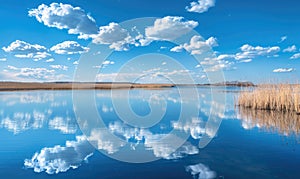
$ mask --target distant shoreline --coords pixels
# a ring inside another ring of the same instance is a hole
[[[251,85],[249,82],[245,83],[244,82],[231,84],[232,83],[227,83],[205,84],[159,84],[161,83],[153,84],[147,84],[119,82],[118,83],[106,82],[94,82],[96,83],[88,82],[0,82],[0,91],[10,91],[33,90],[70,90],[93,89],[117,89],[140,88],[150,89],[165,88],[170,88],[178,86],[194,86],[192,85],[201,86],[240,86],[238,87],[245,86],[254,86],[251,82]]]

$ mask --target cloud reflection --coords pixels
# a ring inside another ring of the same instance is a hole
[[[172,127],[175,129],[185,131],[187,133],[189,132],[192,137],[192,138],[196,139],[200,139],[206,132],[205,126],[205,122],[199,118],[192,117],[191,120],[187,121],[185,121],[185,123],[174,121],[172,121]]]
[[[49,129],[54,129],[59,130],[64,134],[72,134],[76,133],[77,129],[77,124],[75,119],[71,119],[70,117],[54,117],[53,119],[49,120]]]
[[[32,113],[28,112],[16,112],[11,116],[7,116],[2,119],[0,123],[0,127],[6,128],[7,130],[12,132],[15,134],[17,134],[23,131],[31,129],[37,129],[42,127],[44,123],[45,119],[45,115],[42,113],[34,110]],[[3,113],[2,117],[4,115]]]
[[[200,179],[211,179],[216,178],[216,173],[213,171],[209,169],[209,167],[201,163],[193,165],[190,165],[186,167],[186,171],[191,173],[195,179],[197,178]]]
[[[55,174],[68,171],[70,169],[75,169],[79,167],[83,161],[87,161],[88,158],[93,155],[94,147],[87,141],[85,137],[81,136],[77,136],[75,141],[66,141],[65,147],[58,145],[51,148],[44,148],[39,152],[35,153],[31,159],[24,159],[24,166],[27,168],[32,168],[35,172],[39,173],[41,172],[45,172],[49,174]]]
[[[118,151],[121,147],[125,146],[126,142],[133,144],[131,150],[135,150],[136,145],[143,145],[147,150],[151,150],[156,157],[167,159],[178,159],[183,157],[186,155],[191,155],[199,153],[198,147],[193,146],[190,142],[185,142],[181,147],[177,148],[172,147],[176,145],[170,141],[167,143],[161,142],[163,138],[164,138],[169,134],[153,134],[150,130],[146,129],[134,128],[128,126],[120,122],[113,122],[115,123],[110,123],[109,127],[109,131],[115,135],[123,139],[124,139],[122,143],[121,140],[113,140],[110,138],[103,138],[109,136],[102,133],[96,138],[90,136],[89,140],[94,139],[98,139],[98,145],[98,149],[102,149],[107,151],[109,153],[113,153]],[[100,140],[100,147],[99,145]]]

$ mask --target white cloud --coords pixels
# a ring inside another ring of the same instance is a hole
[[[190,165],[186,167],[186,171],[191,173],[195,179],[197,178],[200,179],[211,179],[216,178],[216,174],[215,172],[211,170],[205,165],[201,163],[194,165]]]
[[[54,27],[60,29],[67,29],[69,34],[79,34],[79,38],[88,38],[89,35],[93,34],[97,34],[98,29],[97,28],[95,20],[89,15],[85,13],[85,11],[79,7],[74,7],[69,4],[55,3],[53,3],[48,6],[44,4],[39,5],[38,8],[29,10],[27,14],[31,17],[34,17],[41,23],[49,27]]]
[[[208,58],[204,58],[200,63],[195,66],[195,68],[199,68],[202,67],[204,71],[209,72],[213,72],[221,70],[231,70],[235,68],[233,66],[234,62],[226,60],[227,59],[235,58],[234,57],[234,55],[230,55],[224,54],[225,55],[220,55],[216,57]]]
[[[13,53],[15,57],[20,58],[32,58],[36,60],[38,60],[51,56],[50,54],[45,51],[47,51],[46,47],[36,44],[31,44],[23,41],[17,40],[13,42],[7,47],[3,47],[2,49],[6,52],[9,53]]]
[[[113,61],[105,60],[107,61],[105,61],[101,64],[106,65],[112,65],[116,63]]]
[[[235,58],[235,55],[226,54],[222,54],[218,56],[217,59],[219,60],[223,60],[228,59]]]
[[[52,58],[49,59],[45,61],[48,63],[56,61]]]
[[[81,46],[78,42],[72,41],[65,41],[63,42],[58,44],[50,48],[51,51],[53,51],[58,54],[80,54],[88,51],[89,49],[89,48]]]
[[[295,69],[293,68],[277,68],[279,69],[274,69],[273,72],[276,73],[282,73],[295,71]]]
[[[240,60],[239,63],[248,63],[252,61],[252,59],[243,59],[245,60]]]
[[[67,78],[67,76],[59,74],[56,73],[55,70],[52,69],[52,70],[45,68],[32,68],[26,67],[22,68],[18,68],[14,66],[9,66],[3,71],[5,72],[1,74],[7,77],[5,78],[10,80],[29,81],[54,81],[63,79],[66,80]]]
[[[21,53],[25,52],[26,53],[34,53],[44,51],[46,51],[46,48],[43,46],[37,44],[33,44],[33,45],[23,41],[17,40],[16,41],[11,43],[8,47],[3,47],[2,49],[6,52]]]
[[[115,50],[118,51],[124,51],[129,50],[131,44],[138,46],[139,45],[136,41],[136,39],[130,36],[127,30],[123,28],[117,23],[112,22],[108,24],[110,25],[100,27],[99,30],[98,34],[89,36],[93,39],[93,43],[100,44],[108,44],[110,48]]]
[[[287,40],[287,36],[282,36],[279,42],[280,43],[286,40]]]
[[[298,53],[294,54],[291,58],[290,56],[290,59],[296,59],[300,58],[300,53]]]
[[[215,0],[198,0],[198,2],[192,2],[190,3],[190,7],[187,6],[186,9],[187,11],[192,12],[202,13],[208,11],[209,8],[215,6]]]
[[[0,58],[0,62],[3,62],[7,61],[7,58]]]
[[[78,65],[79,63],[79,61],[74,61],[73,63],[74,65]]]
[[[200,36],[194,36],[190,39],[190,43],[186,43],[178,46],[173,47],[170,51],[175,52],[180,52],[184,49],[188,51],[189,52],[194,55],[195,54],[201,54],[207,51],[211,50],[212,47],[217,46],[218,46],[217,39],[213,37],[208,38],[210,39],[205,40]]]
[[[99,69],[104,68],[105,68],[110,65],[114,65],[116,63],[114,61],[106,60],[100,65],[93,66],[93,68]],[[111,77],[114,77],[116,76],[113,72],[111,75]],[[105,76],[107,75],[102,75],[104,76]],[[101,74],[99,74],[100,75],[101,77]],[[112,79],[114,78],[110,78]]]
[[[48,57],[52,55],[46,52],[37,52],[37,53],[21,54],[15,54],[14,56],[18,58],[31,58],[35,60],[33,61],[37,61]]]
[[[94,149],[88,142],[85,137],[81,136],[77,136],[75,141],[66,141],[65,147],[58,145],[51,148],[43,148],[39,153],[35,153],[31,159],[24,159],[24,166],[27,168],[33,168],[34,172],[40,173],[41,172],[45,172],[49,174],[55,174],[68,171],[70,169],[75,169],[79,167],[83,161],[87,161],[88,158],[93,155]]]
[[[290,46],[283,50],[283,52],[296,52],[297,51],[297,47],[295,45],[291,45],[293,46]]]
[[[200,78],[202,79],[206,79],[208,77],[205,75],[201,75]]]
[[[239,48],[242,51],[235,54],[222,54],[218,56],[217,57],[215,61],[219,61],[220,62],[218,66],[220,67],[224,66],[226,68],[234,64],[232,63],[234,62],[226,61],[229,59],[234,59],[238,61],[235,63],[248,63],[252,61],[254,57],[255,58],[261,56],[274,57],[278,57],[278,54],[276,54],[280,51],[280,47],[276,46],[270,47],[266,47],[256,46],[256,47],[246,44]],[[202,63],[206,64],[209,62],[204,62]]]
[[[68,66],[62,65],[50,65],[51,68],[56,69],[67,71],[68,70]]]
[[[255,47],[248,44],[245,44],[240,48],[242,52],[236,54],[235,57],[236,60],[248,59],[252,59],[258,56],[265,56],[269,57],[274,56],[280,51],[280,47],[276,46],[270,47],[265,47],[257,46]]]
[[[173,16],[168,16],[158,19],[156,19],[153,26],[147,27],[145,30],[146,39],[150,40],[172,40],[177,38],[189,32],[198,25],[198,22],[190,20],[190,21],[185,20],[183,17]]]
[[[217,61],[213,64],[212,62],[212,65],[205,68],[204,67],[204,71],[209,72],[213,72],[223,70],[231,70],[236,69],[231,66],[235,63],[228,61]]]

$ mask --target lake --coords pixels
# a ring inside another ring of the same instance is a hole
[[[0,92],[0,175],[9,178],[176,178],[299,178],[300,172],[299,115],[269,113],[265,111],[257,112],[238,109],[234,106],[234,101],[240,89],[233,87],[202,87],[196,88],[183,87],[179,88],[118,90],[32,91]]]

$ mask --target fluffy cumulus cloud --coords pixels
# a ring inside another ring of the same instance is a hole
[[[295,69],[293,68],[276,68],[278,69],[274,69],[273,72],[276,73],[283,73],[295,71]]]
[[[182,17],[174,16],[168,16],[155,20],[154,25],[146,28],[145,31],[146,38],[150,40],[148,41],[155,40],[172,40],[177,38],[189,32],[198,25],[198,22],[190,20],[186,20]]]
[[[108,44],[110,48],[115,50],[120,51],[129,50],[130,47],[128,46],[131,44],[138,46],[138,45],[135,38],[131,37],[126,29],[122,28],[118,23],[111,22],[113,23],[109,23],[109,25],[100,27],[99,30],[98,34],[89,36],[93,39],[93,43],[100,44]]]
[[[297,49],[296,45],[291,45],[293,46],[290,46],[283,50],[283,52],[296,52],[297,50]]]
[[[30,53],[34,53],[42,51],[46,51],[46,47],[36,44],[31,44],[20,40],[16,40],[16,41],[11,43],[8,47],[3,47],[2,49],[6,52],[22,53],[23,52]]]
[[[39,173],[41,172],[45,172],[49,174],[55,174],[68,171],[70,169],[75,169],[79,167],[83,161],[87,161],[88,158],[93,155],[94,149],[88,142],[85,137],[81,136],[77,136],[75,141],[67,141],[65,146],[58,145],[54,147],[50,148],[44,148],[39,152],[35,153],[31,159],[25,159],[24,164],[25,168],[32,168],[35,172]]]
[[[216,178],[216,172],[215,172],[211,170],[210,169],[210,168],[205,165],[201,163],[193,165],[190,165],[186,167],[186,171],[191,173],[195,179],[211,179]]]
[[[275,57],[279,56],[276,54],[280,51],[280,47],[276,46],[268,47],[254,46],[248,45],[250,44],[246,44],[240,47],[240,52],[239,52],[235,54],[221,54],[217,56],[214,60],[207,61],[207,60],[201,63],[207,64],[211,63],[214,61],[216,61],[220,63],[216,66],[214,67],[219,68],[223,67],[227,68],[235,63],[248,63],[252,61],[255,58],[263,56],[268,57]],[[284,51],[289,51],[294,49],[295,47],[292,46],[287,49],[283,50]],[[228,61],[232,59],[232,60],[236,60],[236,62]]]
[[[89,48],[81,46],[78,42],[72,41],[65,41],[63,42],[58,44],[50,48],[51,51],[53,51],[58,54],[78,54],[86,52],[90,49]]]
[[[290,59],[296,59],[300,58],[300,53],[298,53],[294,54],[291,58],[290,56]]]
[[[88,36],[92,34],[96,34],[98,30],[96,24],[95,20],[82,9],[79,7],[73,7],[72,5],[59,3],[53,3],[49,5],[50,6],[43,4],[40,5],[36,8],[28,11],[28,15],[31,17],[36,17],[37,21],[49,27],[54,27],[60,29],[67,29],[69,34],[79,34],[79,38],[88,38]]]
[[[180,52],[184,49],[188,51],[189,52],[194,55],[197,54],[201,54],[210,50],[211,50],[212,47],[217,46],[218,46],[217,39],[213,37],[208,38],[210,39],[204,40],[201,36],[197,36],[197,35],[191,38],[189,43],[181,44],[183,45],[176,46],[171,49],[172,52]]]
[[[265,47],[257,46],[255,47],[248,44],[245,44],[240,48],[241,52],[240,52],[235,55],[235,59],[240,60],[248,59],[252,59],[259,56],[265,56],[269,57],[276,56],[276,54],[280,51],[280,47],[276,46],[270,47]]]
[[[215,0],[199,0],[195,2],[191,2],[189,7],[188,5],[186,8],[186,10],[190,12],[203,13],[207,11],[208,11],[209,8],[215,6]]]
[[[0,62],[3,62],[7,61],[7,58],[0,58]]]
[[[229,59],[234,59],[234,55],[230,55],[224,54],[225,55],[220,55],[216,57],[206,58],[203,59],[200,63],[201,64],[196,65],[195,68],[199,68],[201,67],[207,72],[213,72],[223,70],[231,70],[235,68],[233,66],[234,62],[227,60]]]
[[[18,40],[12,42],[9,46],[1,48],[5,51],[5,52],[14,54],[15,57],[20,58],[31,58],[37,60],[38,60],[51,56],[47,51],[46,47],[36,44],[31,44],[24,41]]]

